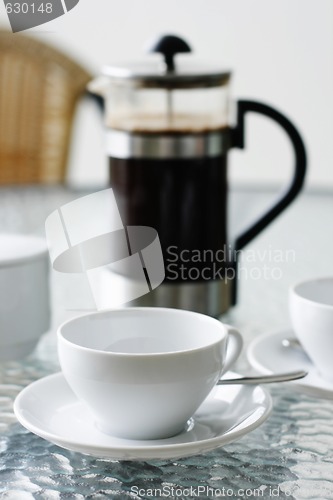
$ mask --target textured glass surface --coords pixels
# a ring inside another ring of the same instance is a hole
[[[65,310],[64,289],[54,276],[53,289],[53,325],[51,331],[44,335],[35,351],[23,361],[0,363],[0,498],[17,500],[36,499],[50,500],[57,499],[157,498],[163,494],[167,498],[213,498],[219,494],[221,498],[267,498],[326,499],[333,498],[333,401],[306,396],[294,391],[287,385],[271,386],[274,408],[272,415],[261,427],[236,442],[207,454],[173,461],[123,462],[105,460],[67,451],[46,441],[27,431],[17,422],[12,410],[14,398],[24,386],[43,376],[59,370],[56,352],[55,332],[57,325],[69,315]],[[255,262],[243,262],[242,279],[239,283],[239,305],[221,319],[238,327],[243,335],[247,344],[258,335],[288,327],[288,286],[297,281],[318,275],[333,275],[332,249],[333,245],[332,221],[333,197],[324,195],[302,195],[289,210],[285,213],[248,247],[248,257],[251,251],[256,252]],[[48,214],[66,201],[78,197],[81,193],[66,191],[60,188],[21,188],[17,189],[0,189],[0,231],[20,232],[42,234],[44,221]],[[249,218],[272,198],[272,193],[237,193],[232,194],[233,215],[237,215],[237,225],[245,224],[245,216]],[[276,262],[269,250],[282,250],[282,257],[290,248],[295,254],[286,262]],[[251,370],[244,355],[236,367],[241,372],[248,374]],[[282,271],[273,276],[262,269],[265,263],[271,271],[276,267]],[[254,267],[261,269],[260,279],[256,279],[259,271],[250,275]],[[231,221],[231,227],[236,231],[236,222]]]

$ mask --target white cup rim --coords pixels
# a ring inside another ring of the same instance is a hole
[[[307,285],[314,284],[320,282],[332,282],[332,290],[333,288],[333,276],[326,276],[322,277],[311,278],[306,280],[303,280],[290,287],[290,293],[299,299],[305,302],[327,310],[333,310],[333,305],[327,304],[315,299],[304,296],[307,294],[301,292],[300,288]]]
[[[126,308],[111,309],[100,311],[90,312],[65,321],[58,327],[57,334],[58,340],[72,347],[79,351],[97,355],[101,355],[107,357],[126,358],[143,358],[170,357],[170,355],[183,355],[187,353],[203,352],[217,345],[227,337],[228,333],[226,326],[217,319],[204,314],[182,309],[158,307],[130,307]],[[203,318],[207,322],[219,327],[220,331],[220,335],[216,340],[212,340],[204,345],[187,349],[183,349],[166,351],[160,351],[146,353],[134,352],[125,352],[107,351],[91,347],[83,346],[66,338],[62,331],[65,326],[75,323],[80,320],[90,317],[93,317],[115,313],[126,313],[130,314],[139,311],[152,312],[157,313],[159,312],[183,315],[196,316]]]

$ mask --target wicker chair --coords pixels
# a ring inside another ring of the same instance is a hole
[[[65,178],[68,152],[74,111],[79,97],[85,92],[85,87],[91,76],[88,72],[62,53],[33,38],[0,30],[0,184],[62,183]]]

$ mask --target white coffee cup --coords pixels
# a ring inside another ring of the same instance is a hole
[[[290,291],[290,312],[293,327],[296,335],[321,376],[329,381],[333,382],[333,364],[332,360],[333,346],[333,278],[328,277],[326,278],[314,279],[302,282],[294,286]]]
[[[183,430],[187,422],[208,395],[222,374],[227,371],[240,354],[243,344],[241,335],[233,328],[205,315],[183,310],[160,308],[128,308],[99,312],[75,318],[63,324],[58,331],[58,354],[64,376],[77,397],[88,405],[94,415],[97,427],[106,434],[133,439],[160,439],[175,435]]]
[[[49,260],[47,246],[44,239],[32,236],[13,234],[0,234],[0,360],[9,360],[22,358],[33,350],[42,334],[49,330],[50,318],[49,289]]]

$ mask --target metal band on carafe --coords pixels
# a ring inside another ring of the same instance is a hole
[[[209,157],[216,157],[226,153],[229,148],[229,130],[190,134],[142,134],[108,129],[106,135],[106,147],[108,156],[121,159],[137,158],[154,159],[185,159]]]

